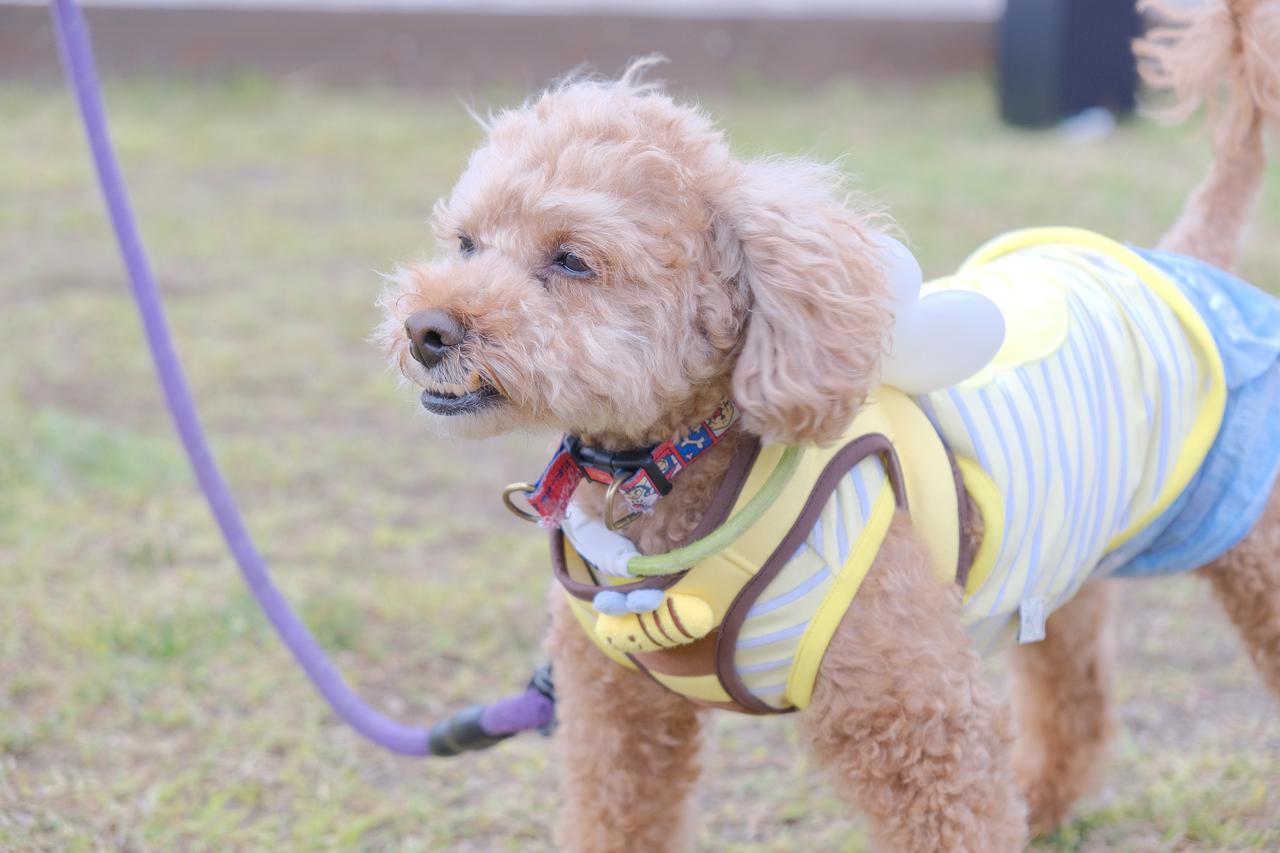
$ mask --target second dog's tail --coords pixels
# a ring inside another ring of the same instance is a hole
[[[1266,161],[1264,129],[1280,124],[1280,0],[1209,0],[1188,10],[1173,8],[1161,0],[1143,0],[1142,6],[1172,23],[1155,29],[1135,46],[1143,78],[1151,86],[1171,90],[1176,100],[1166,113],[1176,119],[1186,118],[1203,103],[1207,106],[1214,131],[1214,159],[1208,173],[1189,198],[1177,222],[1161,242],[1161,248],[1191,255],[1228,270],[1236,266],[1244,229],[1261,187]]]

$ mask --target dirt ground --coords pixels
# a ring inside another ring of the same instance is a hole
[[[478,755],[432,763],[391,757],[360,741],[326,710],[269,632],[243,587],[195,490],[165,418],[69,104],[58,89],[0,86],[0,633],[0,850],[546,850],[555,795],[549,744],[531,735]],[[130,84],[107,92],[117,140],[179,343],[219,456],[282,586],[352,681],[389,714],[420,722],[519,687],[538,661],[547,570],[541,536],[502,511],[497,495],[506,482],[534,477],[544,461],[545,435],[479,443],[445,442],[426,434],[413,394],[398,387],[367,340],[382,271],[432,249],[424,220],[480,135],[460,104],[380,91],[328,92],[270,85],[249,76],[214,85]],[[812,93],[747,86],[708,102],[744,154],[781,152],[837,157],[895,214],[931,274],[945,273],[986,237],[1035,223],[1084,225],[1139,244],[1153,244],[1208,160],[1204,135],[1134,123],[1094,146],[1000,129],[984,82],[968,78],[927,88],[869,89],[840,84]],[[1203,584],[1181,578],[1128,586],[1121,620],[1123,728],[1106,785],[1059,834],[1036,843],[1044,850],[1267,850],[1280,848],[1280,733],[1276,702],[1265,694]],[[789,720],[718,717],[700,808],[705,851],[863,850],[859,826],[804,757]],[[1280,281],[1280,196],[1274,170],[1244,273],[1274,290]],[[478,107],[516,102],[523,92],[478,94]]]

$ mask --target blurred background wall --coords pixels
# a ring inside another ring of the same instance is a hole
[[[248,73],[326,83],[388,83],[405,87],[468,91],[482,85],[536,86],[581,64],[613,74],[631,57],[661,50],[672,62],[662,75],[679,88],[725,88],[744,81],[807,85],[842,77],[919,80],[992,68],[1000,0],[473,0],[87,0],[89,15],[104,72],[117,76],[170,75],[200,77]],[[41,0],[0,0],[0,77],[8,79],[52,79],[58,74],[47,13]]]

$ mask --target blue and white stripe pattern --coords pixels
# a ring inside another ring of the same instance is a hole
[[[1066,602],[1110,554],[1123,561],[1147,545],[1179,505],[1153,519],[1187,482],[1176,471],[1204,420],[1220,354],[1197,344],[1172,307],[1134,270],[1113,255],[1082,245],[1048,242],[1020,248],[930,285],[930,289],[963,288],[983,292],[1000,306],[1012,333],[990,367],[968,382],[915,398],[955,455],[975,462],[987,475],[1003,503],[1004,526],[986,531],[997,545],[989,574],[966,597],[963,616],[978,649],[985,653],[1016,641],[1023,602],[1043,602],[1046,613]],[[748,611],[735,648],[736,670],[749,691],[773,708],[788,708],[788,678],[814,618],[850,565],[851,560],[878,504],[893,493],[880,458],[869,456],[843,477],[805,540]],[[1280,461],[1268,469],[1272,481]]]
[[[989,578],[966,601],[964,617],[981,652],[1014,640],[1020,603],[1043,596],[1051,610],[1067,600],[1093,571],[1116,538],[1146,516],[1164,490],[1183,444],[1194,426],[1210,376],[1172,310],[1132,270],[1102,254],[1082,247],[1050,245],[1025,248],[966,270],[943,284],[983,291],[1019,288],[1018,310],[1059,311],[1063,337],[1052,350],[1027,359],[1005,358],[972,381],[917,399],[955,454],[976,460],[1003,495],[1005,520],[995,564]],[[1021,321],[1005,312],[1010,327]]]
[[[882,492],[891,489],[880,457],[871,456],[858,463],[837,485],[805,541],[751,607],[739,633],[735,658],[737,671],[748,690],[770,706],[778,708],[790,707],[785,697],[788,676],[797,650],[812,618],[827,597],[865,527]]]

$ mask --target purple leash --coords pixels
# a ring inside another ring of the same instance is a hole
[[[555,716],[548,668],[540,670],[525,692],[493,704],[467,709],[430,730],[398,723],[366,704],[347,684],[275,586],[209,448],[170,333],[159,292],[146,257],[108,133],[89,36],[83,14],[74,0],[52,0],[51,9],[64,69],[77,101],[97,174],[167,405],[200,487],[250,590],[279,636],[325,700],[339,716],[366,738],[396,753],[407,755],[453,755],[466,749],[483,748],[520,731],[537,728],[548,732]]]

